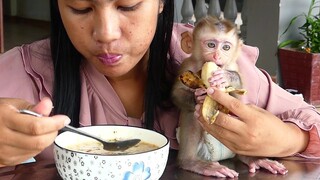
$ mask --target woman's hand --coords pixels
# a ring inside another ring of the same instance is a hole
[[[203,128],[225,145],[231,150],[237,154],[252,156],[277,157],[282,157],[289,156],[302,151],[307,147],[308,139],[309,138],[308,133],[302,130],[297,126],[292,123],[285,123],[274,115],[254,105],[246,105],[237,99],[225,93],[213,88],[208,88],[207,92],[210,97],[230,110],[231,114],[234,114],[235,116],[225,114],[220,112],[217,118],[213,124],[209,124],[202,118],[200,109],[202,108],[202,104],[197,104],[196,107],[195,116],[199,121]]]
[[[52,144],[59,130],[71,121],[67,116],[59,115],[48,117],[52,108],[52,104],[51,99],[45,98],[35,106],[25,101],[18,99],[1,98],[0,103],[0,166],[16,165],[38,154],[47,147]],[[28,109],[43,115],[43,117],[36,117],[19,113],[19,109]]]

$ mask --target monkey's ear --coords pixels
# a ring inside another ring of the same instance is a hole
[[[188,31],[186,31],[182,33],[181,36],[181,49],[187,54],[191,54],[192,50],[193,39],[192,32]]]
[[[159,12],[157,13],[161,14],[163,10],[164,6],[164,2],[161,0],[159,6]]]
[[[239,45],[241,48],[244,44],[244,43],[243,39],[239,38]]]

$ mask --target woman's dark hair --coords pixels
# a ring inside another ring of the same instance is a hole
[[[51,10],[51,50],[54,69],[54,95],[53,93],[54,114],[65,114],[69,116],[71,120],[71,125],[75,127],[79,127],[79,118],[81,93],[80,74],[80,66],[82,55],[75,49],[68,36],[64,27],[61,19],[57,0],[50,0]],[[145,127],[149,129],[153,129],[156,116],[156,108],[163,105],[170,97],[170,93],[172,85],[170,80],[166,76],[167,56],[170,44],[174,15],[174,0],[163,0],[164,4],[163,12],[159,14],[157,27],[155,35],[150,47],[150,54],[148,68],[148,74],[145,97]]]
[[[71,42],[66,32],[61,19],[57,0],[50,0],[51,16],[51,30],[50,39],[51,51],[54,68],[54,82],[53,103],[54,107],[53,112],[55,114],[63,114],[68,115],[71,120],[70,126],[79,127],[80,97],[81,93],[80,92],[81,87],[80,84],[80,63],[82,58],[81,54],[77,51]]]

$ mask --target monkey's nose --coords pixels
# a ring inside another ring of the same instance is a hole
[[[214,54],[212,57],[212,61],[216,63],[220,58],[221,57],[217,54]]]
[[[212,59],[213,57],[213,60],[214,62],[220,59],[220,57],[218,53],[214,53]]]

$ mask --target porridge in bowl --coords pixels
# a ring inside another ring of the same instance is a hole
[[[81,143],[72,145],[66,148],[71,150],[76,151],[93,154],[110,155],[124,155],[135,154],[150,151],[159,148],[159,146],[149,143],[142,141],[137,144],[134,146],[127,149],[123,151],[111,151],[105,150],[104,151],[103,146],[100,142],[94,141],[87,141],[89,142],[85,142]]]
[[[113,151],[119,154],[110,154],[103,152],[99,153],[99,148],[103,149],[100,143],[90,138],[67,131],[60,134],[56,137],[54,144],[54,156],[55,162],[59,175],[65,180],[69,179],[104,180],[117,180],[121,179],[126,180],[132,179],[159,180],[166,166],[169,153],[169,142],[167,138],[161,134],[154,131],[136,127],[124,126],[104,125],[106,126],[93,126],[79,128],[82,130],[107,140],[108,141],[115,140],[136,139],[141,139],[141,143],[151,144],[152,149],[146,149],[142,152],[132,153],[126,153]],[[86,147],[87,143],[92,144]]]

